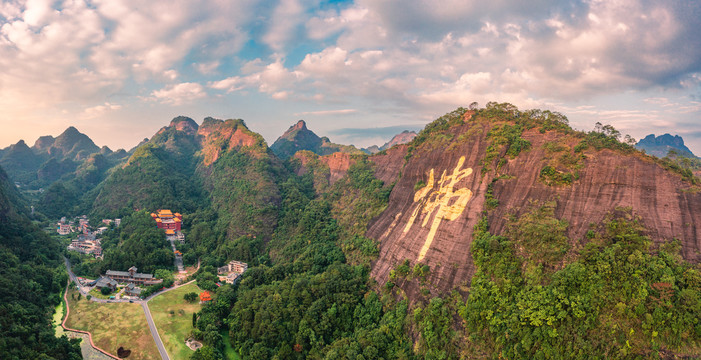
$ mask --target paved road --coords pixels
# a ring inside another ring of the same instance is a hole
[[[157,346],[162,359],[165,360],[170,360],[169,356],[163,344],[157,329],[151,315],[150,310],[148,307],[147,301],[141,301],[141,305],[143,309],[152,335]]]
[[[136,300],[120,299],[110,300],[100,299],[93,297],[91,299],[92,301],[100,303],[127,302],[132,302],[141,304],[145,314],[149,328],[162,358],[164,360],[170,360],[169,356],[163,344],[148,307],[148,301],[149,301],[156,296],[189,284],[196,280],[193,280],[184,284],[174,286],[170,288],[157,292],[142,300]],[[72,271],[70,262],[65,256],[64,259],[69,277],[76,285],[78,289],[83,296],[87,296],[87,292],[80,283],[75,275]]]

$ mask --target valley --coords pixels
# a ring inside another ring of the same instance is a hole
[[[484,107],[457,108],[432,122],[416,135],[406,131],[373,151],[334,143],[313,133],[301,119],[270,146],[242,120],[205,118],[201,124],[180,115],[138,147],[111,158],[70,129],[55,139],[42,137],[32,148],[16,145],[1,152],[13,175],[3,181],[3,201],[19,211],[14,216],[51,246],[51,306],[71,278],[67,291],[70,327],[91,332],[98,347],[127,359],[311,359],[605,358],[701,357],[701,254],[701,182],[694,174],[696,161],[680,151],[658,158],[638,150],[609,124],[586,133],[571,128],[565,115],[547,110],[520,110],[511,104],[490,102]],[[39,168],[19,169],[12,161],[28,149],[42,161],[72,161],[58,176],[34,177]],[[62,337],[53,337],[77,356],[78,344]],[[35,198],[24,198],[19,191],[35,191],[39,185],[44,191]],[[64,226],[78,231],[59,236]],[[51,238],[36,226],[51,229]]]

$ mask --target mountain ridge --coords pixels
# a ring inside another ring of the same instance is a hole
[[[640,140],[635,146],[638,149],[643,150],[647,153],[661,158],[668,156],[670,150],[674,150],[678,156],[694,158],[698,158],[685,144],[683,138],[677,134],[673,136],[667,133],[656,137],[654,134],[650,134]]]

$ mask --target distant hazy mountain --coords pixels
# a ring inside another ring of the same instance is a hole
[[[43,161],[43,159],[32,151],[23,140],[20,141],[3,150],[3,155],[0,161],[0,165],[6,170],[12,181],[24,183],[31,181],[36,177],[36,173]]]
[[[336,152],[359,153],[363,153],[352,145],[343,145],[331,143],[327,137],[320,137],[307,128],[304,120],[299,120],[296,124],[292,126],[279,137],[270,147],[273,152],[281,159],[286,159],[294,155],[297,151],[306,150],[313,152],[319,155],[328,155]]]
[[[86,135],[78,131],[75,127],[72,126],[67,129],[55,139],[50,136],[43,136],[39,138],[32,149],[38,154],[47,154],[51,157],[61,160],[67,159],[74,160],[83,160],[93,153],[99,152],[100,148]]]
[[[362,149],[365,153],[370,154],[374,154],[381,151],[391,148],[393,146],[407,143],[414,139],[417,136],[417,132],[405,130],[399,134],[395,135],[390,141],[379,147],[376,145],[371,146],[367,148]]]
[[[678,156],[695,158],[696,156],[685,146],[684,141],[681,137],[677,135],[673,136],[668,134],[661,135],[656,137],[654,134],[650,134],[638,142],[635,146],[637,149],[644,150],[648,154],[656,156],[660,158],[667,156],[667,155],[670,150],[674,150]]]
[[[124,150],[113,151],[105,146],[99,147],[86,135],[71,126],[55,138],[49,135],[39,137],[31,148],[22,140],[0,151],[0,163],[6,170],[10,178],[26,187],[33,188],[46,187],[65,176],[72,174],[86,161],[90,160],[92,154],[100,154],[111,166],[129,156]]]

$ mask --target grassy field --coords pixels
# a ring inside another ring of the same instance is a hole
[[[194,353],[185,345],[185,341],[192,328],[192,321],[193,313],[199,311],[201,307],[198,302],[192,303],[186,302],[183,297],[186,293],[195,292],[199,295],[201,291],[194,283],[170,291],[156,297],[149,301],[149,307],[153,318],[165,347],[171,359],[175,360],[188,359]]]
[[[241,358],[238,352],[232,347],[230,339],[228,334],[226,331],[222,331],[221,333],[225,348],[224,351],[224,355],[225,359],[230,360],[241,360]]]
[[[89,293],[92,297],[102,299],[109,299],[110,296],[115,296],[118,292],[119,291],[115,291],[107,295],[103,295],[99,289],[97,288],[92,288]]]
[[[77,301],[77,290],[71,289],[68,293],[68,303],[70,312],[66,325],[70,328],[92,332],[93,340],[97,346],[113,354],[117,355],[117,350],[120,346],[132,351],[127,359],[161,360],[160,355],[150,332],[142,307],[138,304],[126,303],[114,303],[104,304],[88,301],[84,297]]]
[[[53,326],[55,330],[55,333],[56,337],[60,337],[64,335],[64,331],[62,327],[61,326],[62,321],[65,314],[64,306],[64,302],[62,300],[60,304],[56,306],[55,311],[53,318]]]

